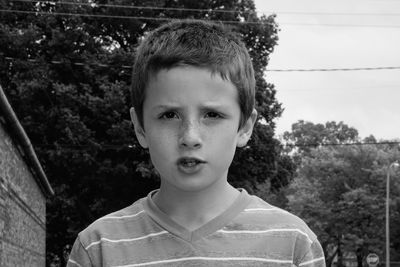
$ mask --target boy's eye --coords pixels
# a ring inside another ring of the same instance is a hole
[[[165,112],[162,114],[161,114],[160,118],[165,119],[171,119],[178,118],[178,116],[175,112],[169,111],[170,112]]]
[[[206,115],[207,118],[211,118],[214,119],[223,117],[219,114],[220,113],[215,112],[207,112]]]

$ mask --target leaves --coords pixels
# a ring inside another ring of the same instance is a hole
[[[66,4],[61,1],[43,2],[22,2],[4,1],[0,2],[1,9],[35,11],[31,14],[0,13],[0,82],[33,144],[56,195],[47,201],[47,264],[65,265],[65,255],[78,232],[98,217],[128,205],[158,186],[159,178],[150,161],[148,152],[141,149],[135,138],[129,116],[129,103],[130,70],[138,40],[146,33],[161,24],[160,20],[101,18],[95,17],[48,15],[35,12],[75,13],[113,16],[191,18],[219,20],[261,22],[258,24],[232,24],[233,29],[240,34],[249,49],[255,69],[257,85],[256,100],[259,116],[253,136],[247,147],[238,151],[230,170],[229,179],[234,185],[239,186],[281,205],[286,204],[282,189],[288,185],[294,173],[294,165],[290,158],[284,155],[281,145],[274,137],[274,119],[281,115],[282,109],[275,97],[275,88],[263,78],[265,69],[278,38],[278,29],[274,16],[257,18],[253,1],[249,0],[187,1],[161,1],[129,0],[107,1],[97,0],[93,1],[73,1]],[[101,4],[202,9],[208,9],[203,12],[137,8],[118,8]],[[212,12],[226,9],[238,12]]]
[[[317,147],[324,144],[342,144],[351,143],[359,141],[358,131],[354,128],[347,125],[342,122],[337,123],[333,121],[328,122],[324,124],[315,124],[311,122],[307,122],[302,120],[300,120],[293,124],[291,132],[285,132],[283,136],[284,140],[290,145],[294,145],[299,147],[300,152],[308,153],[312,147]]]
[[[312,148],[307,154],[303,154],[298,172],[289,188],[288,205],[293,212],[306,220],[318,236],[325,249],[328,261],[334,256],[332,248],[340,246],[342,250],[355,253],[362,258],[372,251],[383,256],[384,241],[385,201],[385,186],[387,166],[396,159],[400,157],[400,151],[398,147],[366,145],[364,146],[340,146]],[[392,199],[398,199],[400,195],[396,192],[392,194]],[[391,212],[391,220],[395,220],[397,215]],[[396,241],[395,235],[391,237]]]

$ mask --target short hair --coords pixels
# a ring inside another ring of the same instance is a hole
[[[239,128],[243,126],[252,113],[255,103],[255,82],[253,66],[247,50],[244,44],[237,35],[226,26],[210,22],[199,20],[177,20],[165,24],[151,32],[142,40],[136,52],[136,57],[133,67],[131,93],[131,99],[141,125],[144,129],[143,114],[143,105],[145,98],[147,85],[151,76],[156,74],[160,70],[181,66],[191,66],[209,69],[212,74],[219,74],[224,80],[228,80],[234,84],[238,91],[239,103],[241,114]]]

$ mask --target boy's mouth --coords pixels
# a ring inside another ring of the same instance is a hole
[[[177,165],[185,168],[189,168],[197,166],[197,165],[206,163],[205,161],[197,158],[188,157],[184,157],[179,159],[178,158]]]

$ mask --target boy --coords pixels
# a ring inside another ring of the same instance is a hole
[[[152,163],[160,175],[161,184],[159,189],[149,193],[147,197],[139,200],[127,208],[100,218],[79,234],[71,252],[68,266],[273,266],[325,266],[323,251],[315,236],[302,220],[278,208],[272,206],[255,196],[250,196],[245,190],[233,188],[227,181],[228,169],[232,161],[236,148],[245,146],[251,135],[258,114],[254,108],[255,82],[252,64],[244,44],[232,33],[222,26],[201,21],[185,20],[165,24],[148,35],[139,46],[133,72],[132,98],[133,104],[131,115],[137,138],[142,147],[149,150]]]

